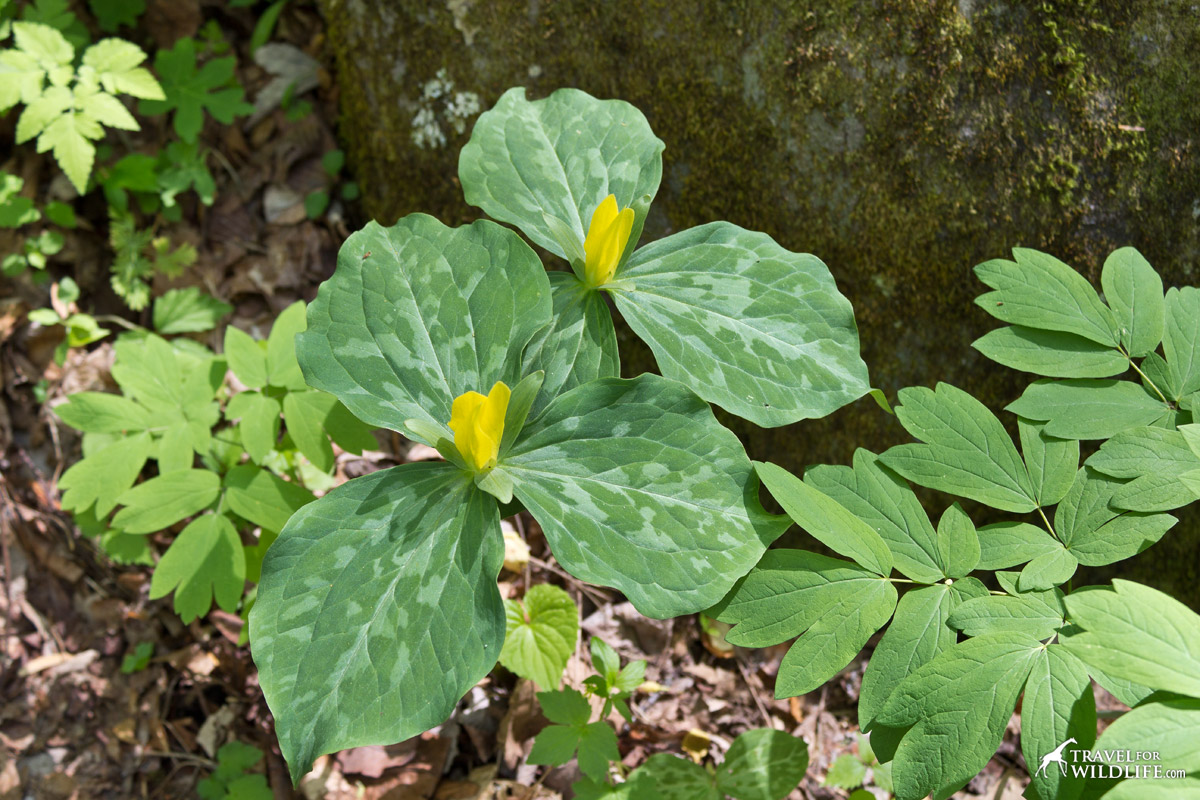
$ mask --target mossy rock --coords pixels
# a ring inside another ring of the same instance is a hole
[[[1104,256],[1119,245],[1136,245],[1163,274],[1167,285],[1196,284],[1200,243],[1200,84],[1193,79],[1200,38],[1200,18],[1176,1],[1057,0],[1016,4],[914,0],[803,0],[645,0],[639,3],[550,0],[523,2],[322,0],[342,101],[342,134],[369,213],[384,223],[420,210],[455,225],[481,215],[464,204],[457,177],[457,157],[476,115],[512,86],[525,86],[533,99],[566,85],[637,105],[666,144],[663,185],[644,232],[646,240],[719,218],[768,233],[787,248],[820,255],[854,305],[873,382],[893,398],[900,387],[948,381],[975,393],[996,410],[1015,397],[1030,379],[984,360],[969,343],[996,324],[971,302],[984,290],[970,268],[1017,245],[1044,249],[1075,265],[1096,282]],[[893,419],[866,398],[827,419],[767,432],[730,420],[754,456],[797,469],[814,462],[848,463],[856,445],[880,450],[907,438]],[[1200,530],[1186,518],[1166,540],[1130,565],[1129,578],[1161,573],[1158,564],[1177,567],[1165,583],[1196,601],[1195,556]],[[650,355],[624,330],[625,371],[633,374],[653,367]]]

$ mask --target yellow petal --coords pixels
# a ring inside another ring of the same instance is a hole
[[[476,471],[494,467],[499,454],[499,447],[503,435],[504,423],[511,391],[503,382],[497,381],[487,396],[473,391],[467,392],[454,399],[449,426],[454,433],[454,443],[462,456]]]
[[[634,220],[634,211],[630,208],[619,210],[614,195],[609,194],[593,214],[584,244],[585,256],[585,278],[588,285],[594,287],[603,286],[611,281],[629,238]]]

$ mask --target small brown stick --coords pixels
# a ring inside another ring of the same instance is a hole
[[[538,566],[564,578],[567,582],[576,587],[596,604],[598,608],[602,608],[610,600],[591,587],[550,562],[531,556],[530,562]]]
[[[740,674],[749,691],[754,702],[764,720],[767,727],[775,729],[775,725],[773,720],[754,686],[751,682],[746,667],[741,658],[735,656],[735,660]]]

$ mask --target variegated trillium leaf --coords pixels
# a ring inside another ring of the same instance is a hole
[[[413,215],[389,229],[372,224],[344,243],[335,273],[309,308],[307,331],[298,336],[297,354],[309,384],[328,389],[359,416],[394,430],[406,430],[438,447],[452,463],[409,464],[353,480],[294,514],[266,555],[251,621],[253,652],[285,757],[297,779],[321,753],[372,743],[389,743],[413,736],[444,720],[460,697],[496,663],[504,639],[505,613],[495,584],[503,553],[497,497],[519,499],[539,521],[558,560],[579,577],[623,590],[642,613],[664,617],[697,612],[717,602],[758,560],[784,525],[762,509],[752,466],[736,437],[717,423],[709,406],[677,382],[649,374],[632,380],[583,378],[616,363],[593,358],[579,343],[593,335],[596,295],[580,299],[578,316],[550,324],[550,309],[576,302],[568,293],[559,298],[533,253],[517,234],[487,221],[452,230],[425,216]],[[512,389],[495,467],[467,464],[447,427],[454,399],[467,392],[489,392],[499,380]]]
[[[523,89],[513,89],[480,118],[460,159],[459,173],[467,200],[497,219],[517,225],[532,241],[569,260],[578,280],[564,276],[555,288],[572,298],[610,292],[626,321],[654,352],[663,374],[687,384],[703,398],[759,425],[771,427],[825,415],[867,393],[869,385],[852,310],[824,264],[814,256],[788,252],[769,237],[722,222],[697,227],[635,251],[649,205],[659,186],[663,145],[634,106],[618,101],[601,101],[575,89],[562,89],[542,100],[527,102]],[[599,362],[615,376],[617,361],[605,306],[577,298],[572,342],[595,353],[574,363]],[[584,265],[610,256],[586,250],[613,244],[600,230],[592,231],[592,217],[611,194],[619,209],[633,208],[634,220],[610,280],[605,267],[588,276]]]

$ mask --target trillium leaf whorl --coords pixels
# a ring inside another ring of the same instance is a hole
[[[407,434],[404,421],[418,418],[442,427],[451,417],[455,397],[491,386],[498,380],[514,387],[521,378],[521,353],[537,332],[551,323],[551,294],[546,272],[535,254],[516,233],[486,220],[453,229],[424,214],[412,214],[387,229],[373,222],[347,239],[339,252],[337,269],[308,308],[308,329],[297,338],[297,354],[309,384],[335,394],[360,420]]]

